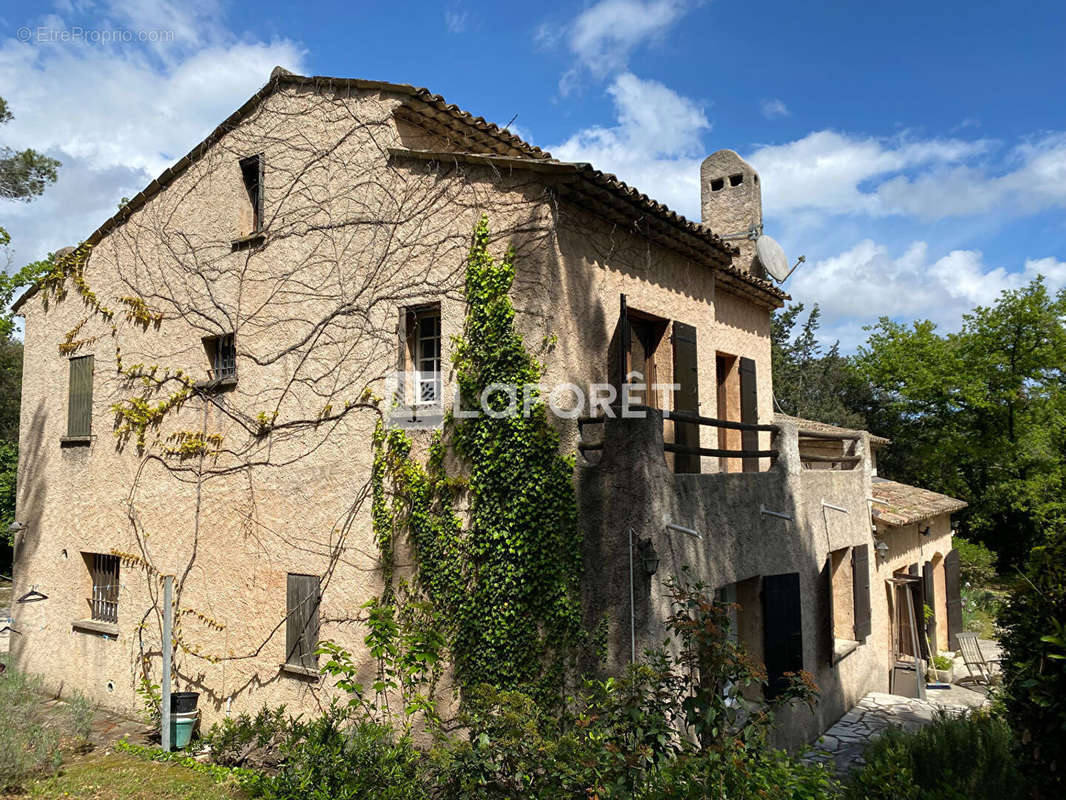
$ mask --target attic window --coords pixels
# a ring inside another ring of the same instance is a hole
[[[255,155],[240,160],[240,166],[250,208],[250,220],[241,220],[250,223],[250,235],[261,231],[263,220],[263,189],[262,185],[263,167],[263,160],[262,155]]]
[[[729,177],[730,187],[735,187],[741,185],[743,182],[744,177],[743,174],[736,174]]]
[[[715,192],[722,190],[724,187],[724,178],[717,179],[713,179],[711,182],[711,190]]]

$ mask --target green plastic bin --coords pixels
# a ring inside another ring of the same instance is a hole
[[[172,713],[170,726],[171,730],[171,743],[173,749],[183,749],[189,745],[198,719],[198,711],[181,713]]]

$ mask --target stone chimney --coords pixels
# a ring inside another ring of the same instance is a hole
[[[758,277],[765,277],[766,273],[757,258],[754,239],[745,235],[754,230],[756,235],[762,233],[761,185],[758,173],[733,150],[719,150],[706,158],[700,167],[702,224],[716,234],[733,237],[726,242],[739,248],[741,254],[734,258],[733,265]]]

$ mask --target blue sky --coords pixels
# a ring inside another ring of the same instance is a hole
[[[785,286],[797,300],[822,304],[826,335],[850,349],[863,340],[862,326],[885,314],[901,319],[928,317],[952,329],[966,310],[1042,273],[1056,289],[1066,282],[1066,2],[769,2],[654,0],[604,0],[555,4],[295,2],[223,0],[62,0],[58,3],[9,1],[0,6],[0,88],[17,118],[0,132],[0,144],[42,149],[64,161],[59,183],[35,204],[0,203],[0,223],[12,232],[11,267],[85,237],[114,210],[119,197],[132,195],[199,140],[265,82],[275,63],[305,74],[371,78],[426,86],[467,110],[516,129],[560,158],[589,161],[698,220],[698,163],[708,153],[726,147],[740,151],[763,175],[766,231],[780,240],[790,256],[809,259]],[[125,30],[135,41],[100,41]]]

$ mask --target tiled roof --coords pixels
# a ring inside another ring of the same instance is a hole
[[[826,433],[839,434],[843,436],[853,436],[858,437],[867,432],[855,429],[851,429],[812,420],[792,416],[780,413],[775,413],[775,422],[785,422],[793,424],[800,428],[800,431],[806,430],[819,433]],[[880,446],[890,444],[890,439],[870,433],[869,437],[871,444]]]
[[[897,527],[918,523],[940,515],[953,513],[967,506],[967,502],[935,492],[882,478],[874,477],[872,485],[873,499],[872,512],[873,520]]]
[[[509,131],[461,109],[426,89],[409,85],[359,79],[296,75],[277,66],[272,72],[269,82],[217,127],[212,133],[172,166],[168,168],[84,240],[93,246],[164,188],[204,154],[210,146],[234,128],[282,85],[316,86],[326,89],[352,89],[384,92],[406,96],[405,107],[416,113],[433,118],[475,139],[477,144],[500,156],[541,163],[566,164],[552,159],[550,154],[526,142]],[[590,164],[568,164],[584,173],[589,181],[599,184],[602,189],[628,201],[679,229],[702,241],[704,246],[716,253],[719,267],[731,282],[755,289],[769,299],[774,306],[779,306],[790,297],[771,283],[731,266],[729,259],[735,250],[706,228],[689,220],[623,182],[613,175],[596,170]],[[15,312],[36,290],[32,286],[12,305]]]

